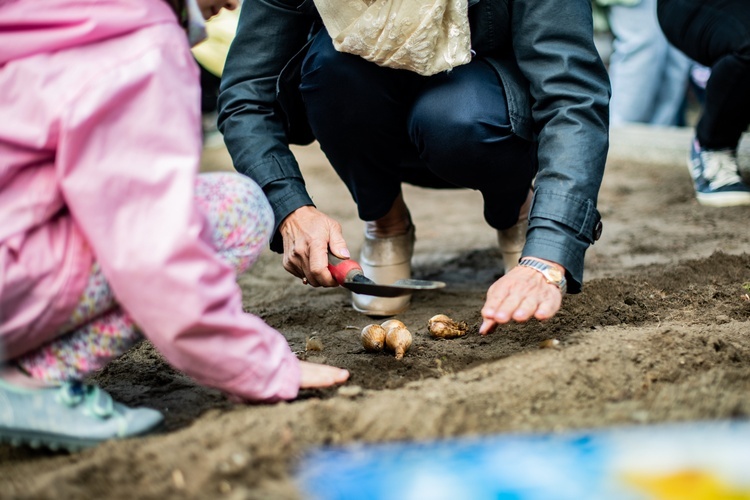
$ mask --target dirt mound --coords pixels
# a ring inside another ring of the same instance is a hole
[[[345,389],[303,391],[298,401],[276,405],[235,406],[216,391],[200,387],[167,365],[146,341],[99,373],[94,379],[124,403],[155,407],[166,414],[164,431],[148,438],[109,443],[71,456],[0,446],[0,497],[93,497],[298,498],[292,472],[300,455],[312,447],[325,444],[429,439],[519,431],[547,431],[675,421],[747,418],[750,413],[750,300],[742,284],[750,282],[748,208],[710,209],[696,204],[686,169],[612,163],[608,168],[600,199],[605,235],[588,253],[584,293],[565,297],[563,310],[549,322],[506,325],[487,337],[477,335],[484,293],[502,268],[493,235],[481,219],[481,202],[474,192],[437,192],[408,188],[405,193],[417,227],[415,277],[447,281],[447,289],[415,294],[410,310],[398,317],[415,335],[411,350],[399,362],[387,353],[367,354],[357,339],[362,326],[374,321],[354,311],[344,290],[307,288],[281,270],[280,257],[269,253],[241,280],[247,308],[284,333],[301,358],[343,366],[353,374]],[[353,204],[316,148],[299,149],[316,204],[341,220],[353,250],[361,227],[352,212]],[[427,319],[440,312],[470,325],[466,337],[436,341],[427,335]],[[305,352],[306,340],[315,334],[324,349]],[[560,341],[554,348],[539,348],[548,338]]]

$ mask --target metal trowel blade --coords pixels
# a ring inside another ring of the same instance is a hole
[[[355,276],[355,280],[346,280],[341,285],[355,293],[383,297],[394,297],[411,294],[415,291],[422,290],[431,290],[445,287],[445,283],[438,281],[407,279],[399,280],[389,285],[378,284],[363,276]]]

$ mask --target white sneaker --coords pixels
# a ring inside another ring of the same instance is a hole
[[[27,445],[36,448],[42,446],[55,450],[63,448],[73,452],[112,439],[119,439],[142,435],[150,432],[161,424],[163,416],[160,412],[147,408],[130,408],[114,401],[107,392],[93,385],[87,385],[77,382],[67,382],[55,387],[31,388],[18,386],[0,378],[0,443],[7,442],[14,446]]]
[[[739,176],[736,151],[728,149],[720,150],[706,150],[701,148],[697,140],[693,140],[688,164],[693,180],[698,202],[706,206],[723,207],[745,205],[750,205],[750,186],[746,185]]]

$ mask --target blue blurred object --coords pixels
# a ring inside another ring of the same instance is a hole
[[[424,443],[396,443],[321,449],[308,454],[301,463],[298,478],[303,495],[316,500],[429,500],[458,499],[569,500],[601,499],[612,500],[750,498],[750,422],[709,422],[598,430],[561,434],[492,436]]]

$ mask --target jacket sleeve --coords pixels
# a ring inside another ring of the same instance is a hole
[[[126,60],[114,56],[93,82],[85,83],[64,106],[65,112],[60,125],[57,170],[63,195],[74,220],[80,226],[122,309],[130,315],[145,335],[171,364],[200,382],[250,400],[265,401],[295,398],[299,387],[299,364],[283,336],[256,316],[243,312],[241,293],[232,268],[220,260],[211,243],[209,229],[194,200],[194,188],[200,155],[199,94],[197,71],[182,31],[175,25],[171,31],[163,26],[142,35],[147,37]],[[140,45],[149,47],[139,52]]]
[[[593,41],[593,26],[590,0],[514,0],[512,4],[512,34],[514,50],[520,69],[529,82],[533,100],[532,115],[539,143],[538,151],[539,169],[535,183],[535,191],[524,255],[543,258],[563,264],[569,274],[569,290],[574,293],[581,289],[585,251],[595,240],[600,229],[600,216],[596,208],[597,198],[603,175],[608,147],[608,107],[610,92],[608,76]]]
[[[222,78],[219,100],[219,127],[237,170],[253,179],[265,191],[274,212],[275,222],[271,244],[273,250],[282,252],[282,242],[277,228],[287,215],[301,206],[313,205],[296,160],[289,148],[288,125],[291,117],[284,115],[277,99],[277,85],[283,69],[305,45],[314,20],[305,4],[313,0],[244,0],[236,35],[230,47]]]

